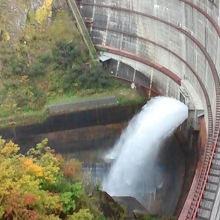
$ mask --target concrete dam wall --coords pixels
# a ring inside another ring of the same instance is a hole
[[[201,150],[197,168],[191,188],[181,213],[178,219],[220,219],[218,211],[219,199],[217,193],[219,191],[220,171],[220,145],[219,133],[220,111],[220,20],[220,13],[219,0],[107,0],[77,0],[78,7],[91,35],[93,42],[101,52],[102,54],[112,58],[110,67],[111,73],[116,76],[138,84],[142,82],[148,90],[148,94],[151,95],[151,91],[179,99],[187,104],[194,113],[194,121],[203,114],[205,119],[207,132],[207,143],[205,149]]]

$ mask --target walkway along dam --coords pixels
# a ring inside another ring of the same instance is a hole
[[[200,129],[203,129],[203,143],[199,150],[199,157],[195,174],[188,194],[179,216],[179,220],[204,220],[208,219],[215,220],[220,219],[220,141],[220,40],[220,4],[218,0],[115,0],[71,0],[67,1],[72,10],[77,11],[76,4],[88,29],[93,43],[102,54],[111,58],[108,68],[117,77],[145,88],[149,96],[160,94],[176,98],[187,104],[192,114],[187,123],[196,128],[200,123]],[[85,42],[89,36],[84,36]],[[90,53],[94,49],[90,47]],[[78,26],[83,25],[78,22]]]

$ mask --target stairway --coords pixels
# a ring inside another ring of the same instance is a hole
[[[200,204],[200,207],[197,214],[197,220],[208,220],[211,218],[211,214],[213,209],[214,203],[216,199],[216,196],[219,190],[220,176],[220,136],[218,136],[218,139],[216,148],[214,156],[208,178],[202,200]]]

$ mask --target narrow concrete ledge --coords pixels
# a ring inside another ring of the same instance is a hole
[[[72,112],[81,110],[85,109],[89,109],[98,107],[102,107],[104,106],[117,104],[118,101],[117,100],[115,96],[107,96],[109,97],[104,97],[98,98],[91,100],[87,100],[78,102],[74,102],[70,103],[60,104],[48,106],[48,110],[50,115],[59,114],[59,113],[68,112]]]

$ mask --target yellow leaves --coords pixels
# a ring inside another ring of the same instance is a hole
[[[7,104],[6,102],[2,104],[2,106],[5,111],[14,112],[15,112],[17,104],[16,104],[14,100],[12,100],[12,95],[9,91],[7,98]]]
[[[29,81],[29,77],[26,75],[22,75],[19,80],[19,82],[24,83],[28,82]]]
[[[40,202],[42,206],[42,208],[49,211],[50,210],[56,210],[58,212],[62,210],[62,205],[61,203],[59,194],[52,193],[44,191],[44,192],[40,194]]]
[[[15,156],[10,158],[8,157],[3,157],[5,156],[0,157],[0,166],[1,170],[0,175],[0,197],[4,197],[11,194],[12,191],[29,192],[36,192],[39,188],[40,183],[40,179],[36,176],[39,175],[39,171],[34,170],[31,171],[35,173],[32,173],[28,172],[23,166],[21,162],[21,159],[19,155],[15,155]]]
[[[3,147],[6,141],[4,139],[3,140],[1,136],[0,139],[0,149]]]
[[[2,31],[0,28],[0,38],[4,41],[9,41],[10,39],[9,31],[8,33],[7,31],[3,29]]]
[[[56,157],[55,156],[52,149],[48,146],[48,139],[44,139],[41,143],[37,144],[38,145],[34,148],[31,148],[27,153],[27,154],[30,158],[34,158],[33,160],[43,169],[43,173],[42,180],[44,180],[47,182],[53,183],[55,182],[58,175],[59,175],[60,169],[60,160]]]
[[[19,150],[19,146],[11,141],[7,142],[0,137],[0,171],[1,169],[0,176],[0,198],[3,198],[8,195],[13,191],[28,192],[34,192],[39,189],[40,181],[39,177],[43,177],[43,169],[39,165],[35,164],[31,158],[25,157],[17,153]]]
[[[35,35],[37,31],[34,26],[28,23],[26,23],[25,29],[23,33],[23,37],[25,41],[29,41],[28,42],[32,40]]]
[[[47,18],[52,16],[52,4],[53,0],[44,0],[44,3],[41,8],[37,9],[36,14],[36,19],[39,24],[40,22],[40,24],[44,22]]]
[[[14,188],[23,193],[30,193],[37,194],[39,190],[40,185],[40,181],[39,178],[35,178],[34,176],[27,174],[29,173],[21,172],[20,176],[16,180],[16,184]]]
[[[34,164],[32,159],[30,158],[24,157],[26,158],[22,158],[21,160],[23,168],[27,171],[25,172],[27,172],[37,177],[42,177],[43,175],[43,168],[36,164]]]
[[[9,126],[15,126],[16,124],[16,122],[14,121],[9,121],[8,125],[9,123]],[[15,105],[16,105],[16,104],[15,103]]]
[[[4,213],[4,209],[1,205],[0,208],[0,217],[1,219]]]
[[[19,154],[15,154],[19,151],[19,146],[11,142],[7,142],[0,137],[0,203],[0,216],[8,214],[13,215],[13,219],[20,219],[24,220],[37,219],[47,219],[48,213],[54,213],[48,219],[59,220],[59,214],[63,209],[63,205],[59,193],[49,192],[45,185],[51,182],[57,182],[57,178],[61,176],[60,169],[60,159],[56,157],[51,149],[47,145],[47,140],[42,141],[37,147],[32,149],[27,156]],[[37,218],[42,215],[44,218]]]
[[[68,219],[66,220],[94,220],[94,216],[93,215],[90,211],[89,209],[80,209],[78,212],[73,214],[74,215],[68,216]]]
[[[8,162],[10,161],[6,161],[2,162],[1,160],[0,164],[1,168],[0,177],[1,181],[0,182],[0,198],[2,198],[6,195],[9,195],[10,193],[10,189],[17,187],[15,181],[12,181],[13,178],[11,177],[15,177],[15,170],[12,170],[14,169],[9,166],[12,164]]]
[[[41,216],[40,220],[41,219],[46,220],[61,220],[59,217],[54,215],[55,214],[51,214],[49,215],[45,215]]]
[[[3,34],[3,40],[5,41],[9,41],[10,39],[10,37],[9,32],[5,31]]]
[[[44,176],[43,175],[43,169],[39,166],[35,164],[31,165],[33,166],[30,166],[28,170],[33,173],[38,177]]]
[[[55,182],[58,174],[60,170],[59,163],[59,161],[55,158],[53,154],[49,153],[46,153],[46,154],[42,156],[39,162],[44,169],[43,178],[47,181],[53,183]]]
[[[7,143],[5,143],[5,141],[0,138],[0,155],[6,156],[7,157],[11,155],[13,155],[18,152],[20,148],[19,148],[17,144],[15,144],[11,141]]]
[[[33,160],[30,158],[22,158],[21,162],[23,163],[23,167],[26,169],[31,165],[33,165]]]
[[[11,142],[5,143],[7,142],[0,138],[0,218],[1,219],[3,215],[5,219],[7,218],[21,220],[35,220],[39,219],[48,220],[60,220],[59,216],[63,214],[67,215],[65,219],[72,220],[94,220],[95,218],[89,209],[81,209],[85,201],[80,199],[84,196],[84,192],[82,184],[78,182],[69,181],[63,177],[63,173],[60,171],[62,162],[66,170],[66,176],[71,179],[74,179],[82,165],[78,161],[72,160],[68,163],[63,162],[63,158],[58,155],[55,156],[54,152],[48,145],[48,140],[46,139],[39,143],[36,147],[29,150],[26,155],[16,154],[20,148],[15,144]],[[71,172],[74,172],[74,178],[71,176]]]

